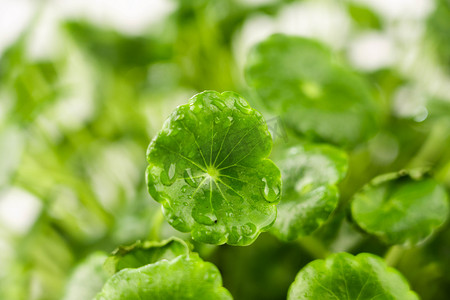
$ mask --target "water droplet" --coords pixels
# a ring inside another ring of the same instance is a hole
[[[162,183],[163,184],[168,186],[172,185],[175,181],[175,173],[174,171],[170,172],[170,168],[168,173],[166,170],[162,170],[161,172],[160,179]]]
[[[277,185],[272,185],[269,183],[268,182],[266,178],[265,177],[261,180],[264,182],[264,186],[261,190],[261,192],[266,201],[271,202],[273,202],[277,200],[280,194],[280,187]]]
[[[232,123],[234,119],[233,118],[232,116],[229,116],[227,117],[230,122],[231,123]]]
[[[190,168],[189,168],[184,171],[184,176],[185,182],[189,184],[191,186],[195,188],[198,186],[198,185],[194,178],[193,177],[192,173]]]
[[[213,272],[207,272],[204,276],[204,280],[207,281],[213,282],[215,281],[217,277],[217,273]]]
[[[225,217],[232,218],[234,217],[234,214],[231,212],[227,212],[225,215],[227,216]]]
[[[182,187],[181,190],[182,193],[186,193],[187,189],[187,186],[186,185]]]
[[[220,110],[223,110],[226,106],[224,102],[223,101],[218,99],[213,99],[215,100],[210,103],[215,106]]]
[[[235,100],[235,107],[240,111],[245,114],[251,114],[252,112],[252,110],[248,103],[243,99],[243,98],[239,97]]]
[[[160,175],[160,179],[163,184],[168,186],[172,185],[175,181],[176,166],[173,162],[170,166],[168,171],[164,170],[163,169]]]
[[[255,225],[251,223],[248,223],[243,226],[242,225],[241,231],[242,229],[242,234],[246,236],[250,236],[254,234],[255,233],[257,229]]]
[[[169,179],[173,179],[175,175],[176,165],[173,163],[172,163],[169,168],[169,172],[168,173]]]
[[[186,202],[183,203],[184,206],[188,206],[188,203]]]
[[[215,121],[214,119],[215,124],[219,124],[221,120],[219,117],[215,117]]]
[[[201,99],[197,99],[196,101],[190,104],[190,110],[194,112],[195,113],[200,113],[203,108],[203,100]]]
[[[196,222],[200,223],[198,224],[208,225],[212,225],[216,223],[217,219],[215,215],[211,212],[203,212],[196,208],[194,208],[192,212],[192,216]]]
[[[180,112],[176,114],[178,115],[175,116],[175,120],[180,120],[184,119],[185,116],[184,113]]]

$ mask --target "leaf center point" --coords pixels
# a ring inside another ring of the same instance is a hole
[[[219,178],[220,174],[219,170],[218,170],[213,166],[208,166],[207,169],[207,173],[213,180],[217,180]]]

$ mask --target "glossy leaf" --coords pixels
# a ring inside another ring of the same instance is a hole
[[[136,268],[157,262],[158,261],[163,259],[170,260],[184,254],[189,254],[189,247],[185,242],[177,238],[172,238],[161,242],[149,241],[143,242],[139,241],[130,246],[118,247],[106,261],[104,267],[111,275],[125,268]]]
[[[189,256],[185,255],[180,256],[170,261],[165,260],[136,269],[125,269],[117,273],[107,281],[101,293],[97,295],[96,300],[112,300],[116,299],[120,300],[143,299],[161,300],[172,299],[232,299],[230,294],[222,285],[222,281],[221,276],[217,268],[211,263],[203,261],[194,253]]]
[[[336,183],[343,179],[347,171],[347,155],[342,151],[330,146],[324,145],[307,145],[292,147],[285,150],[279,159],[275,161],[282,171],[283,188],[281,202],[277,205],[278,215],[272,230],[278,237],[284,240],[293,240],[300,236],[309,235],[320,226],[323,222],[327,220],[338,204],[339,193]]]
[[[448,204],[445,189],[432,178],[414,178],[405,173],[384,175],[376,178],[355,195],[351,207],[352,215],[357,224],[364,230],[379,237],[389,243],[396,244],[414,245],[428,237],[436,228],[444,223],[448,215]]]
[[[305,136],[341,145],[354,145],[365,140],[373,134],[376,128],[376,124],[374,114],[375,106],[366,83],[359,77],[341,65],[337,63],[332,54],[325,46],[316,41],[304,38],[275,34],[256,46],[250,54],[246,68],[246,77],[248,82],[257,92],[266,105],[273,113],[280,114],[287,125]]]
[[[69,279],[66,287],[66,291],[63,300],[93,299],[102,289],[102,287],[110,276],[103,268],[103,265],[107,257],[106,253],[97,252],[92,254],[86,259],[78,265]]]
[[[324,260],[316,260],[310,263],[299,272],[288,293],[288,300],[318,299],[325,300],[337,300],[346,299],[351,300],[374,299],[411,300],[419,299],[417,295],[409,289],[408,283],[399,272],[392,268],[388,267],[382,259],[372,254],[363,253],[356,256],[346,253],[338,253],[330,256]]]
[[[271,151],[272,140],[263,117],[249,106],[246,101],[237,94],[232,92],[218,93],[210,90],[199,94],[190,99],[188,104],[180,106],[173,112],[149,146],[147,154],[149,165],[147,172],[147,180],[149,191],[153,198],[162,204],[164,214],[171,225],[180,231],[187,232],[191,231],[193,239],[204,243],[218,244],[247,245],[254,241],[261,231],[267,230],[276,219],[276,204],[279,200],[281,189],[281,177],[280,172],[273,162],[267,158]]]

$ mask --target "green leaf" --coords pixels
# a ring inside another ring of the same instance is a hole
[[[180,106],[173,112],[149,146],[147,154],[149,165],[147,169],[147,180],[149,191],[153,198],[162,204],[164,214],[170,224],[178,230],[191,233],[194,240],[214,244],[248,245],[256,239],[260,232],[268,229],[276,219],[276,204],[279,200],[281,189],[281,175],[275,164],[267,158],[271,151],[272,140],[263,117],[248,105],[246,101],[237,94],[232,92],[219,93],[212,91],[206,91],[191,98],[188,104]]]
[[[120,300],[143,299],[161,300],[172,299],[232,299],[230,294],[222,285],[222,281],[221,276],[217,268],[211,263],[203,261],[194,253],[189,256],[185,255],[180,256],[170,261],[165,260],[136,269],[125,269],[117,273],[107,281],[101,293],[97,295],[96,300],[112,300],[116,299]]]
[[[438,227],[444,223],[448,215],[448,204],[445,189],[432,178],[419,178],[403,172],[386,174],[376,178],[355,195],[351,207],[352,217],[361,228],[367,232],[375,235],[388,243],[396,244],[415,245],[428,237]]]
[[[370,29],[381,30],[382,28],[382,22],[379,16],[375,12],[368,8],[362,5],[355,3],[349,3],[347,8],[350,15],[352,19],[358,27],[366,29]]]
[[[301,236],[309,235],[327,220],[338,204],[339,193],[336,183],[343,179],[347,171],[348,161],[346,153],[333,147],[326,145],[305,145],[303,146],[297,146],[287,149],[280,155],[280,159],[275,160],[282,171],[282,177],[283,185],[281,202],[277,206],[278,214],[277,219],[272,229],[275,235],[284,240],[293,240]]]
[[[105,262],[104,268],[112,275],[125,268],[136,268],[157,262],[158,261],[163,259],[170,260],[178,256],[185,254],[189,254],[189,247],[183,240],[176,238],[172,238],[167,240],[159,242],[153,241],[147,241],[143,242],[139,241],[129,246],[120,247],[114,251],[112,255]]]
[[[107,257],[107,253],[97,252],[92,254],[78,265],[73,272],[68,281],[66,288],[65,296],[62,298],[66,300],[92,299],[101,291],[102,287],[110,276],[103,268],[103,265]]]
[[[389,299],[408,300],[419,299],[417,295],[409,289],[408,283],[399,272],[392,268],[388,267],[382,259],[372,254],[363,253],[356,256],[346,253],[338,253],[330,256],[324,260],[316,260],[308,264],[299,272],[288,293],[288,300],[314,299],[327,300],[335,300],[346,299],[350,300],[377,299]]]
[[[374,114],[375,106],[367,84],[358,76],[343,66],[337,63],[329,49],[316,41],[304,38],[275,34],[259,44],[250,52],[246,68],[246,77],[249,85],[253,87],[266,105],[273,113],[281,115],[287,125],[299,133],[311,138],[325,141],[340,145],[354,145],[367,139],[376,131],[376,123]]]

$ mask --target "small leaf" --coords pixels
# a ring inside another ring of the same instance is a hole
[[[388,267],[381,258],[373,254],[363,253],[356,256],[346,253],[338,253],[330,256],[324,260],[315,260],[304,267],[297,275],[295,280],[291,286],[288,293],[288,300],[316,299],[327,300],[335,300],[346,299],[350,300],[377,299],[408,300],[412,300],[419,299],[417,295],[409,289],[409,285],[401,274],[393,268]]]
[[[93,299],[98,294],[109,277],[109,274],[103,269],[103,265],[107,257],[107,253],[97,252],[92,254],[78,265],[73,272],[68,281],[63,299],[66,300]]]
[[[396,244],[415,245],[428,237],[438,227],[444,223],[448,215],[448,204],[445,189],[432,178],[417,178],[405,173],[392,173],[375,178],[372,183],[366,186],[354,196],[351,208],[353,218],[360,227],[367,232],[375,235],[389,243]]]
[[[193,253],[192,254],[179,256],[173,260],[169,261],[165,260],[136,269],[124,269],[113,276],[107,281],[101,293],[97,295],[96,300],[115,300],[150,299],[155,300],[178,299],[232,299],[230,294],[222,285],[222,278],[217,268],[211,263],[202,261],[197,254]]]
[[[275,235],[284,240],[293,240],[301,236],[309,235],[327,220],[338,204],[339,193],[335,183],[342,180],[346,173],[348,162],[346,153],[333,147],[326,145],[305,145],[290,148],[284,151],[276,161],[282,172],[283,187],[281,202],[277,205],[278,215],[277,219],[272,229]]]
[[[325,141],[340,145],[354,145],[368,139],[376,131],[376,121],[374,116],[375,104],[372,98],[367,84],[359,77],[343,66],[336,62],[330,50],[323,45],[311,39],[275,34],[259,44],[250,53],[246,69],[246,77],[249,85],[253,87],[266,105],[274,114],[280,114],[287,125],[299,133],[311,138]]]
[[[149,191],[153,198],[162,204],[165,217],[174,228],[184,232],[191,231],[193,239],[202,242],[216,244],[246,245],[252,243],[262,231],[267,230],[276,219],[276,204],[279,200],[281,189],[281,177],[280,172],[273,162],[267,158],[270,153],[272,145],[271,137],[263,117],[248,105],[246,101],[237,94],[232,92],[217,93],[211,90],[199,94],[190,99],[189,103],[178,107],[164,124],[162,129],[149,145],[147,156],[149,164],[147,171],[147,180]]]
[[[149,241],[143,242],[139,241],[130,246],[120,247],[114,251],[112,255],[108,257],[104,265],[105,270],[107,270],[110,275],[112,275],[125,268],[136,268],[157,262],[158,261],[163,259],[170,260],[178,256],[189,253],[189,247],[184,241],[177,238],[172,238],[161,242]]]

